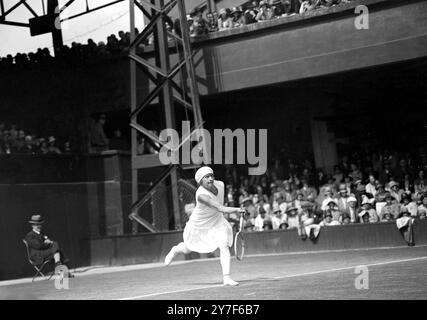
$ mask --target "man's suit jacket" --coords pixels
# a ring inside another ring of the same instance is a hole
[[[32,230],[25,236],[25,240],[27,241],[29,247],[30,255],[30,259],[37,265],[42,263],[44,259],[43,250],[47,249],[51,246],[49,245],[44,243],[45,237],[46,236],[42,233],[38,234]]]

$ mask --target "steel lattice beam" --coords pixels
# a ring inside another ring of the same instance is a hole
[[[187,137],[182,137],[177,149],[190,139],[192,130],[203,127],[203,121],[201,115],[199,97],[195,74],[184,0],[169,0],[165,5],[164,0],[153,0],[149,2],[145,0],[130,0],[130,15],[131,41],[129,54],[131,73],[131,103],[130,124],[132,128],[132,191],[133,203],[129,217],[134,221],[140,223],[152,232],[156,229],[153,225],[148,225],[146,220],[142,221],[138,215],[137,211],[151,196],[154,189],[167,178],[171,177],[173,207],[176,227],[181,228],[178,193],[177,188],[177,172],[175,166],[169,167],[161,177],[157,180],[146,194],[140,197],[138,193],[138,170],[148,167],[152,167],[152,162],[148,161],[153,155],[144,156],[147,158],[146,166],[144,165],[143,156],[137,154],[137,133],[140,132],[162,146],[163,142],[155,135],[138,122],[138,116],[144,108],[157,98],[163,108],[167,128],[174,128],[174,100],[193,112],[194,125]],[[136,79],[137,70],[142,70],[150,82],[154,83],[154,89],[149,86],[142,103],[137,103],[137,93],[138,89]],[[167,31],[165,25],[169,12],[177,5],[182,35],[178,36]],[[154,50],[156,58],[154,63],[142,56],[138,55],[137,48],[142,43],[152,34],[154,38]],[[148,23],[139,35],[135,36],[135,13],[137,7],[148,19]],[[179,57],[178,61],[174,66],[170,66],[168,36],[174,39]],[[189,92],[185,92],[184,80],[180,86],[174,79],[181,71],[181,78],[185,67],[189,80]],[[134,222],[132,231],[137,233],[137,226]],[[176,90],[178,96],[172,91]]]
[[[14,26],[25,27],[29,27],[29,24],[20,22],[12,21],[8,21],[6,20],[7,16],[14,12],[17,9],[21,6],[25,6],[28,10],[34,17],[38,17],[38,15],[34,9],[27,3],[27,0],[20,0],[7,10],[5,10],[4,4],[4,0],[0,0],[0,13],[1,11],[0,20],[0,24],[10,25]]]
[[[22,5],[26,7],[35,18],[39,16],[31,5],[26,1],[30,0],[20,0],[15,3],[12,7],[7,10],[5,10],[4,4],[4,0],[0,0],[0,24],[10,25],[14,26],[25,27],[29,27],[29,24],[20,22],[12,21],[7,21],[6,17],[17,9]],[[87,6],[85,11],[80,12],[64,19],[61,19],[61,22],[67,21],[99,10],[113,5],[122,2],[126,0],[112,0],[112,1],[97,7],[91,9]],[[77,0],[70,0],[59,9],[59,14],[63,12],[73,4]],[[44,2],[42,2],[43,6],[43,16],[44,14]]]

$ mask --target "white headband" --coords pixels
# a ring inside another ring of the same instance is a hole
[[[195,175],[195,179],[198,184],[200,184],[200,182],[202,179],[204,177],[209,174],[213,174],[213,171],[210,167],[206,166],[205,166],[198,169]]]

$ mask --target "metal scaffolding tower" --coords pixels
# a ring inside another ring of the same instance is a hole
[[[162,0],[154,0],[150,2],[143,0],[130,0],[130,18],[131,40],[129,55],[130,59],[131,89],[131,105],[130,124],[132,128],[132,199],[133,203],[129,217],[133,220],[132,232],[136,234],[139,223],[152,232],[158,231],[156,226],[139,216],[138,211],[154,192],[155,188],[166,179],[170,178],[173,211],[176,229],[181,229],[182,224],[179,206],[178,183],[178,177],[177,166],[173,165],[168,166],[161,176],[156,180],[145,194],[140,196],[138,190],[138,170],[146,168],[164,166],[157,157],[150,155],[138,155],[137,150],[137,134],[141,133],[159,145],[163,145],[166,141],[160,141],[159,137],[139,123],[137,118],[143,109],[149,105],[157,98],[163,111],[166,128],[175,129],[174,101],[193,112],[193,128],[201,128],[203,124],[200,108],[198,89],[196,81],[184,0],[171,0],[166,3]],[[137,73],[141,70],[154,85],[152,90],[148,84],[148,92],[144,93],[144,98],[141,103],[137,103],[137,92],[142,89],[137,86]],[[174,33],[167,30],[166,24],[171,18],[167,16],[176,5],[178,7],[180,34]],[[153,34],[154,42],[155,63],[152,63],[146,55],[140,53],[140,45]],[[149,21],[140,34],[135,34],[135,10],[140,10]],[[171,66],[170,51],[168,37],[174,40],[178,61],[175,66]],[[176,76],[181,76],[181,81],[175,81]],[[183,141],[190,137],[182,137]],[[184,69],[186,73],[186,82],[185,77]]]

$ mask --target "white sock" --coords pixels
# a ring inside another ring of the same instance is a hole
[[[231,262],[230,252],[228,247],[220,247],[220,261],[223,273],[223,281],[224,285],[227,285],[234,286],[238,285],[238,282],[232,280],[229,274],[230,274],[230,260]]]
[[[224,276],[230,274],[230,260],[231,260],[229,248],[227,247],[220,247],[220,263],[222,268],[222,272]]]

